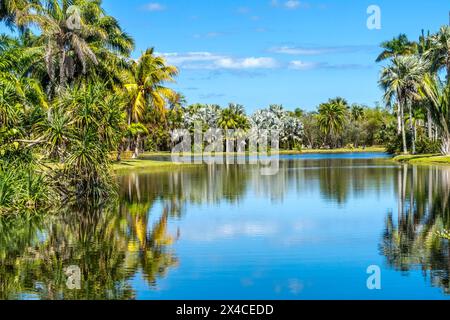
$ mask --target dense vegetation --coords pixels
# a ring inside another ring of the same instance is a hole
[[[418,42],[411,42],[404,34],[382,44],[384,50],[376,61],[390,60],[388,65],[383,68],[380,79],[380,85],[385,91],[384,99],[388,105],[392,106],[397,119],[397,129],[396,136],[387,144],[390,152],[417,153],[436,153],[441,152],[446,155],[450,155],[450,104],[450,26],[444,26],[435,34],[422,34]],[[442,79],[444,73],[446,79]]]
[[[180,128],[192,130],[198,124],[205,131],[210,128],[233,130],[236,136],[254,127],[279,133],[282,149],[358,147],[386,144],[391,152],[433,153],[439,150],[450,155],[449,84],[438,77],[444,72],[450,73],[450,28],[444,27],[435,35],[422,36],[418,43],[409,42],[405,35],[383,44],[385,50],[377,60],[391,59],[391,63],[383,70],[380,83],[386,91],[385,100],[394,113],[383,107],[371,108],[356,104],[351,105],[343,98],[335,98],[323,103],[313,113],[301,110],[289,111],[278,105],[272,105],[251,115],[246,114],[243,105],[231,104],[224,108],[217,105],[187,104],[184,96],[168,87],[167,83],[175,81],[178,70],[148,48],[138,60],[130,58],[134,47],[133,39],[123,31],[117,20],[103,10],[101,0],[3,0],[0,4],[0,19],[12,32],[0,36],[0,214],[21,211],[33,211],[54,207],[61,202],[89,200],[99,203],[115,194],[115,187],[110,172],[110,162],[125,157],[137,158],[142,151],[170,150],[173,144],[171,137],[172,130]]]

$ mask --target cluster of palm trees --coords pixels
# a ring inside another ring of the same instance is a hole
[[[209,129],[221,129],[225,131],[232,132],[235,138],[243,138],[244,135],[249,138],[256,130],[266,131],[269,135],[272,131],[277,134],[283,147],[288,149],[292,149],[297,146],[301,145],[302,139],[303,127],[299,118],[292,112],[286,110],[280,105],[272,105],[265,109],[257,110],[254,114],[250,116],[246,114],[244,106],[238,104],[230,103],[227,108],[222,108],[218,105],[206,104],[195,104],[182,109],[182,120],[178,127],[188,129],[192,132],[196,128],[201,128],[203,132]]]
[[[357,104],[350,104],[343,98],[337,97],[320,104],[316,111],[308,112],[298,109],[296,113],[303,125],[303,144],[309,148],[337,148],[341,147],[354,148],[367,146],[382,145],[386,143],[389,129],[393,120],[391,114],[385,109],[380,107],[370,108],[368,106]]]
[[[147,49],[137,61],[130,56],[134,48],[134,40],[122,30],[117,20],[104,11],[101,0],[1,0],[0,5],[0,21],[11,29],[10,35],[0,35],[0,182],[0,208],[16,208],[26,205],[34,209],[40,204],[35,199],[56,198],[56,194],[48,195],[50,189],[63,199],[74,197],[78,198],[101,199],[108,195],[114,187],[110,180],[109,168],[110,152],[127,150],[137,155],[140,149],[141,138],[148,133],[148,128],[144,122],[148,113],[157,113],[164,117],[166,104],[175,105],[180,96],[163,84],[173,81],[178,72],[176,67],[167,65],[164,59],[155,55],[153,49]],[[25,181],[37,178],[55,181],[53,188],[40,190],[25,187],[31,185]],[[36,196],[37,191],[47,195]]]
[[[435,34],[423,33],[418,42],[410,42],[404,34],[381,45],[384,49],[376,61],[389,60],[389,64],[381,71],[380,85],[385,91],[384,98],[387,104],[394,107],[398,122],[397,134],[401,137],[402,152],[416,154],[416,143],[418,136],[418,128],[423,128],[427,133],[427,138],[431,141],[440,141],[442,154],[450,155],[450,110],[449,106],[450,82],[450,26],[444,26]],[[441,79],[445,73],[445,79]]]

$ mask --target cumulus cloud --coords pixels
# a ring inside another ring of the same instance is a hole
[[[144,6],[144,8],[145,10],[154,12],[155,11],[164,11],[166,8],[162,4],[158,3],[149,3]]]
[[[253,57],[237,58],[229,56],[215,54],[208,52],[189,52],[187,53],[162,53],[161,55],[165,57],[169,63],[179,66],[180,68],[191,69],[200,69],[217,70],[221,69],[236,70],[267,69],[271,69],[275,68],[279,65],[275,59],[268,57]]]
[[[277,62],[273,58],[263,57],[257,58],[253,57],[241,59],[237,59],[226,57],[216,61],[216,65],[220,68],[229,69],[269,69],[277,67]]]

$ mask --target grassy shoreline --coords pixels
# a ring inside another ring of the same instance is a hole
[[[405,163],[415,164],[426,165],[450,165],[450,156],[444,156],[437,154],[427,154],[423,155],[400,155],[393,158],[393,160],[398,162]]]
[[[178,163],[167,161],[161,161],[146,159],[146,157],[171,156],[171,152],[148,152],[141,155],[140,159],[128,160],[124,160],[120,162],[115,162],[112,164],[112,168],[115,173],[120,173],[132,171],[142,171],[151,172],[171,170],[175,170],[188,167],[197,167],[203,164]],[[370,153],[381,152],[385,152],[385,149],[380,147],[370,147],[365,149],[361,148],[355,149],[345,148],[329,150],[319,149],[306,149],[301,151],[295,150],[281,150],[277,153],[283,155],[294,154],[329,154],[352,153],[362,153],[366,152]],[[249,153],[219,153],[225,155],[245,155]],[[194,156],[199,154],[190,154]]]
[[[178,163],[167,161],[159,161],[143,159],[136,159],[132,160],[125,160],[120,162],[116,162],[112,164],[112,169],[116,174],[125,172],[134,171],[156,172],[160,171],[175,170],[182,168],[199,166],[199,164],[182,163]]]

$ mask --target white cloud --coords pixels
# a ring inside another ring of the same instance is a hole
[[[315,56],[320,55],[338,53],[352,53],[365,51],[370,52],[377,48],[373,46],[358,45],[353,46],[346,46],[326,47],[322,47],[318,46],[314,47],[290,46],[284,46],[276,47],[269,50],[272,52],[281,54]]]
[[[283,46],[281,47],[277,47],[270,50],[273,52],[282,54],[297,55],[318,55],[327,53],[332,52],[331,50],[323,48],[313,48],[295,47]]]
[[[219,68],[230,69],[269,69],[277,67],[277,62],[273,58],[263,57],[257,58],[253,57],[241,59],[236,59],[228,57],[226,58],[220,59],[215,62]]]
[[[301,70],[310,70],[315,69],[318,67],[320,67],[320,63],[312,62],[307,62],[299,60],[295,60],[290,62],[289,67],[290,69]]]
[[[299,7],[300,6],[300,2],[295,0],[290,0],[286,2],[285,2],[284,6],[289,9],[295,9]]]
[[[162,53],[161,55],[165,57],[169,63],[173,64],[186,69],[205,69],[214,70],[221,69],[236,70],[265,69],[270,69],[275,68],[279,65],[275,59],[268,57],[257,57],[235,58],[230,56],[214,54],[209,52],[190,52],[186,53]]]
[[[295,70],[299,70],[303,71],[308,70],[325,69],[334,70],[352,70],[367,69],[373,67],[369,65],[351,64],[334,64],[326,62],[307,62],[299,60],[294,60],[289,63],[289,68]]]
[[[183,233],[183,238],[198,241],[211,241],[221,239],[230,239],[238,237],[249,237],[253,238],[258,237],[268,237],[279,233],[279,225],[270,224],[270,223],[247,221],[242,221],[239,223],[227,223],[219,225],[206,225],[198,226],[203,232],[199,232],[195,227],[194,229]]]
[[[149,3],[144,6],[145,10],[154,12],[155,11],[163,11],[167,8],[166,7],[159,3]]]
[[[305,9],[310,8],[310,4],[308,3],[296,0],[289,0],[281,3],[277,0],[271,0],[271,6],[276,7],[284,7],[285,9],[292,10],[298,9],[300,8]]]

